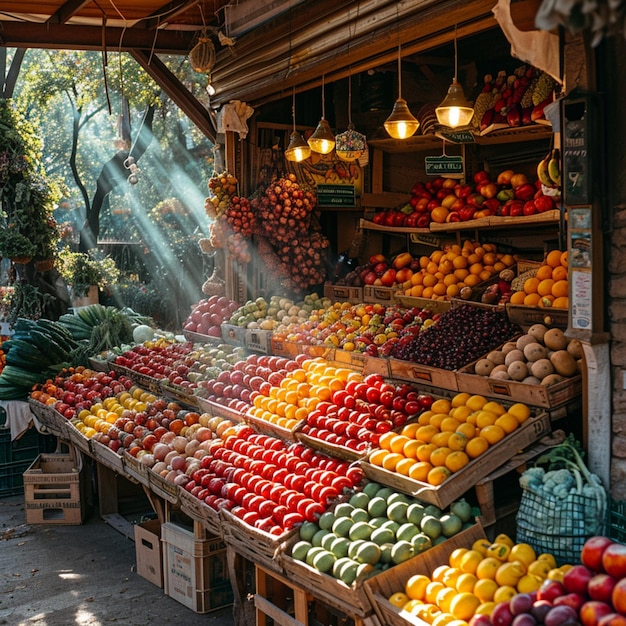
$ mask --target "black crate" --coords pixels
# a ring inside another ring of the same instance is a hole
[[[19,439],[12,441],[9,429],[0,427],[0,498],[23,493],[23,484],[22,475],[40,453],[49,453],[55,451],[57,444],[56,436],[44,435],[32,428],[25,432]],[[4,421],[0,416],[0,424]]]
[[[610,499],[607,509],[607,514],[605,527],[605,535],[617,542],[626,544],[626,501],[621,501]]]

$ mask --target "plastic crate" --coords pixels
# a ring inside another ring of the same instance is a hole
[[[620,501],[611,499],[608,503],[605,525],[605,535],[617,542],[626,544],[626,501]]]
[[[10,429],[0,427],[0,498],[9,496],[18,495],[24,492],[23,481],[23,474],[40,453],[52,452],[56,449],[57,441],[55,436],[41,434],[33,428],[25,432],[19,439],[12,441]],[[4,424],[4,415],[0,415],[0,424]]]

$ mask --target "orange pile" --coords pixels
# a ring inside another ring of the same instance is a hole
[[[414,273],[410,278],[411,286],[406,286],[404,294],[408,296],[442,300],[459,296],[461,289],[466,286],[475,287],[516,262],[515,258],[509,254],[498,253],[495,244],[472,242],[468,240],[464,242],[462,247],[458,245],[452,245],[443,250],[436,250],[429,256],[420,257],[420,271]]]
[[[369,460],[371,464],[408,477],[435,486],[440,484],[515,430],[531,416],[529,406],[518,402],[507,409],[501,404],[477,394],[459,393],[450,400],[443,398],[435,400],[430,409],[421,414],[417,421],[406,424],[399,433],[391,431],[380,436],[379,447],[370,454]]]
[[[510,304],[567,309],[569,304],[568,295],[569,291],[568,272],[568,254],[559,250],[552,250],[547,255],[542,265],[538,268],[536,276],[524,280],[523,290],[512,293],[510,300]]]

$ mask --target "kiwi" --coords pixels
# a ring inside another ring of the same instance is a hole
[[[547,357],[547,351],[545,347],[537,342],[533,340],[533,342],[526,345],[523,350],[524,355],[527,361],[534,362]]]
[[[476,363],[474,367],[475,373],[481,376],[489,376],[492,370],[496,367],[496,363],[492,361],[487,358],[480,358]]]
[[[512,363],[516,361],[525,361],[524,354],[522,351],[516,348],[516,349],[512,350],[506,354],[505,360],[504,364],[508,366]]]
[[[566,349],[568,341],[565,335],[561,329],[557,328],[550,328],[544,335],[543,342],[546,347],[552,350],[556,351]]]

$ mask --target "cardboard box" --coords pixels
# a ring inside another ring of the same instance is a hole
[[[244,342],[245,346],[248,350],[265,354],[270,354],[272,347],[272,331],[268,330],[254,329],[246,329]]]
[[[198,613],[205,613],[233,603],[233,593],[228,574],[227,554],[225,544],[220,537],[201,539],[196,538],[193,532],[168,521],[161,526],[161,531],[163,558],[163,577],[165,594]]]
[[[363,302],[370,303],[379,303],[388,305],[393,304],[399,304],[398,295],[402,295],[404,293],[397,287],[385,287],[370,285],[365,285],[363,288]]]
[[[343,285],[336,285],[329,283],[324,283],[324,297],[328,298],[334,302],[342,302],[359,303],[363,302],[363,289],[359,287]]]
[[[161,546],[161,524],[158,519],[152,520],[135,525],[134,530],[135,545],[137,566],[137,574],[141,576],[160,588],[163,587],[162,551]]]
[[[82,479],[80,468],[74,454],[40,454],[24,473],[23,478],[25,498],[25,512],[26,522],[32,524],[55,524],[78,525],[83,523],[86,506],[86,495],[87,481]]]

